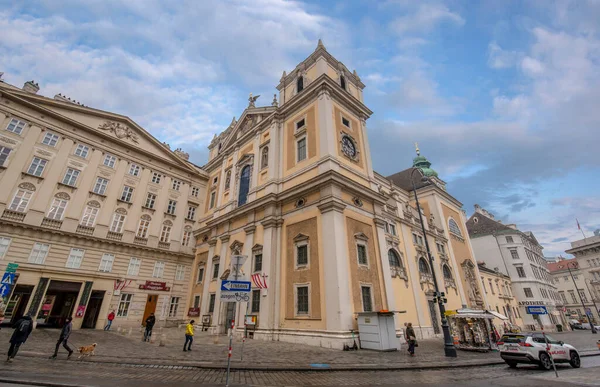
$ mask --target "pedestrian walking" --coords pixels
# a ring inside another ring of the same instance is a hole
[[[107,325],[104,328],[105,331],[109,331],[111,327],[113,321],[115,317],[115,312],[116,311],[112,310],[107,317],[108,323],[107,321]]]
[[[187,325],[186,327],[185,340],[183,351],[191,351],[191,346],[193,341],[194,331],[194,325],[192,325],[196,322],[192,319]],[[187,345],[187,350],[186,348]]]
[[[144,337],[144,341],[150,341],[150,340],[152,333],[153,327],[155,324],[156,320],[154,314],[155,313],[151,313],[149,317],[147,318],[145,322],[146,326],[145,327]]]
[[[54,354],[49,358],[56,359],[60,345],[62,344],[64,348],[68,351],[68,355],[67,359],[70,358],[74,351],[68,346],[68,340],[72,331],[72,317],[67,317],[64,325],[61,331],[60,336],[56,344]]]
[[[414,328],[412,327],[412,323],[408,322],[410,323],[407,323],[405,333],[405,337],[409,345],[408,350],[411,356],[414,356],[416,343],[417,343]]]
[[[33,327],[33,322],[30,316],[26,315],[20,319],[13,325],[14,331],[9,341],[10,345],[7,358],[7,362],[12,362],[18,351],[21,345],[26,342],[27,339],[32,331]]]

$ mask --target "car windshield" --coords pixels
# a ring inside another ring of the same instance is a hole
[[[503,335],[500,341],[506,343],[521,343],[525,342],[526,338],[526,336],[522,335]]]

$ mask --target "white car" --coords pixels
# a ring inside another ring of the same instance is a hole
[[[508,333],[504,334],[498,343],[501,357],[511,368],[516,368],[518,363],[537,364],[543,369],[548,370],[552,369],[552,361],[550,357],[551,355],[555,363],[568,363],[574,368],[579,368],[581,364],[579,353],[576,348],[561,341],[555,340],[551,336],[535,333]]]

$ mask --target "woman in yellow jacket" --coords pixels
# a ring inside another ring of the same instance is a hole
[[[192,319],[187,325],[186,327],[185,340],[183,351],[191,351],[191,346],[193,341],[194,331],[194,325],[192,325],[196,322]]]

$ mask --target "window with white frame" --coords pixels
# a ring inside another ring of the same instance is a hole
[[[161,229],[160,242],[162,242],[166,243],[170,242],[170,235],[172,226],[168,224],[163,224],[162,231]]]
[[[150,219],[146,217],[142,217],[139,222],[137,231],[136,236],[140,238],[147,238],[150,223]]]
[[[99,212],[99,208],[88,206],[86,206],[80,224],[85,227],[94,227],[95,221]]]
[[[55,198],[54,198],[50,208],[47,215],[47,218],[55,220],[62,220],[68,203],[68,201],[63,199]]]
[[[363,242],[359,242],[356,244],[358,264],[360,265],[367,266],[368,266],[367,248],[365,244]]]
[[[120,297],[119,304],[117,312],[117,316],[120,317],[127,317],[128,315],[129,308],[132,301],[133,295],[134,294],[128,294],[122,293]]]
[[[28,261],[29,263],[38,264],[43,264],[48,254],[51,245],[36,242],[31,250],[30,255]]]
[[[422,236],[418,234],[414,233],[412,234],[413,238],[413,243],[417,245],[422,246],[424,245],[424,241]]]
[[[4,146],[0,146],[0,167],[5,165],[6,161],[7,161],[12,149]]]
[[[361,295],[363,308],[363,312],[372,312],[373,310],[373,303],[371,291],[371,286],[367,286],[363,285],[362,287],[361,285]]]
[[[192,240],[193,234],[191,230],[184,230],[183,235],[182,241],[182,245],[186,247],[189,246],[190,241]]]
[[[295,127],[297,133],[299,131],[305,127],[306,120],[303,118],[297,121]]]
[[[185,274],[185,266],[183,265],[177,265],[176,269],[175,280],[182,281],[184,280]]]
[[[446,254],[445,247],[443,243],[437,242],[436,244],[438,252],[441,254]]]
[[[462,237],[462,233],[457,223],[454,219],[450,218],[448,222],[449,226],[449,231],[454,234],[460,237]]]
[[[262,292],[258,289],[254,290],[252,290],[251,299],[251,313],[259,313],[260,311],[260,292]]]
[[[130,260],[127,273],[128,276],[137,276],[139,273],[141,265],[142,260],[138,258],[132,257],[131,256]]]
[[[78,144],[75,151],[75,155],[86,159],[89,153],[89,147],[85,145],[81,144]]]
[[[515,267],[518,275],[518,277],[523,278],[527,277],[526,276],[524,269],[522,266],[517,266]]]
[[[100,195],[105,195],[105,194],[109,180],[101,177],[97,177],[96,182],[93,189],[93,192]]]
[[[72,248],[66,263],[65,267],[70,268],[76,268],[74,269],[80,268],[83,258],[85,251],[84,249]]]
[[[54,147],[58,144],[59,136],[55,134],[50,132],[46,132],[42,140],[42,144],[52,147]]]
[[[306,137],[303,137],[297,140],[297,162],[300,162],[306,159],[307,157],[306,141]]]
[[[255,254],[254,253],[253,272],[254,273],[259,273],[262,271],[263,261],[263,256],[262,252],[260,252]]]
[[[588,300],[584,290],[583,289],[579,289],[578,292],[582,302],[587,304]]]
[[[192,187],[191,190],[191,196],[198,197],[199,195],[199,188],[197,187]]]
[[[28,174],[33,175],[38,177],[42,176],[43,172],[48,161],[47,160],[36,157],[34,157],[27,172]]]
[[[158,195],[148,192],[145,204],[145,208],[146,207],[150,209],[154,209],[155,203]]]
[[[172,179],[172,189],[179,191],[181,185],[181,181],[174,179]]]
[[[198,308],[200,307],[201,297],[202,296],[196,295],[195,294],[193,304],[193,308]]]
[[[154,268],[152,276],[154,278],[162,278],[164,274],[165,263],[161,261],[156,261],[158,262],[155,262]]]
[[[30,201],[33,195],[33,191],[31,191],[24,189],[18,189],[13,198],[9,207],[9,210],[20,212],[25,212]]]
[[[103,161],[103,165],[112,168],[114,168],[117,160],[116,156],[110,154],[106,154],[104,159]]]
[[[79,175],[80,175],[80,171],[76,169],[71,168],[67,168],[67,170],[64,177],[62,181],[62,185],[63,184],[71,186],[75,186]]]
[[[180,297],[171,297],[169,309],[169,317],[177,317],[179,302],[180,301]]]
[[[396,251],[392,249],[388,249],[388,259],[390,267],[394,268],[398,268],[402,267],[402,263],[400,257]]]
[[[12,118],[7,127],[6,130],[13,133],[20,135],[22,132],[26,124],[26,122],[18,120],[19,119],[13,118]]]
[[[151,180],[151,182],[156,184],[160,184],[162,177],[162,175],[161,174],[157,172],[153,172]]]
[[[307,268],[309,264],[309,238],[303,235],[299,235],[299,236],[295,238],[295,261],[297,269]]]
[[[209,296],[209,304],[208,313],[213,313],[215,308],[216,295],[215,293],[211,293]]]
[[[124,186],[120,200],[123,201],[127,202],[131,202],[132,196],[133,196],[134,188],[130,186]]]
[[[309,291],[309,285],[295,285],[296,299],[296,315],[309,315],[310,310],[309,299],[310,298]]]
[[[129,170],[129,174],[133,176],[139,176],[141,168],[139,165],[132,163],[131,162]]]
[[[389,231],[391,235],[395,236],[397,235],[396,226],[394,223],[389,223]]]
[[[506,242],[509,243],[514,243],[514,241],[512,236],[506,236]]]
[[[168,202],[167,213],[173,215],[175,215],[176,210],[177,202],[176,200],[169,200]]]
[[[9,247],[10,246],[11,238],[4,237],[0,237],[0,259],[2,259],[4,258]]]
[[[218,276],[220,265],[218,262],[213,262],[213,272],[212,279],[214,280],[218,278]]]
[[[116,213],[114,213],[110,228],[110,231],[116,233],[122,233],[123,229],[123,227],[126,216],[122,214]]]
[[[531,288],[523,288],[524,293],[527,298],[534,298],[533,293]]]
[[[103,272],[111,272],[112,270],[113,265],[114,261],[114,256],[115,255],[106,253],[102,256],[98,271]]]
[[[194,206],[188,206],[187,219],[193,220],[195,219],[196,209],[198,207]]]
[[[211,191],[210,200],[209,209],[212,209],[215,205],[216,193],[214,190],[212,193]]]
[[[512,258],[514,259],[518,259],[520,258],[518,254],[517,250],[511,249],[510,251],[509,249]]]
[[[200,266],[198,267],[197,278],[197,283],[202,283],[204,276],[205,269],[204,266]]]

